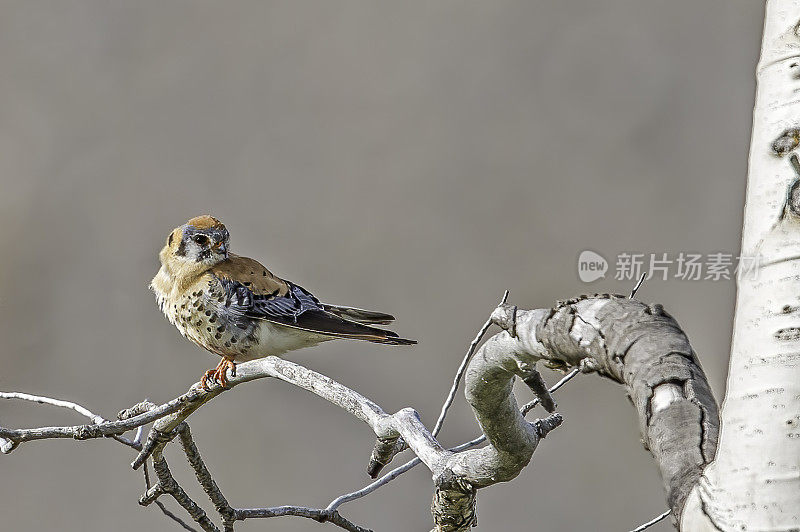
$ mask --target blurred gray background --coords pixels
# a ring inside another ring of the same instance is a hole
[[[181,393],[218,360],[180,337],[160,314],[146,286],[158,267],[157,254],[170,230],[196,214],[212,213],[228,224],[235,252],[254,257],[328,301],[396,313],[396,331],[421,342],[410,350],[341,341],[289,356],[358,390],[391,411],[412,405],[431,427],[465,348],[507,287],[515,304],[539,308],[582,292],[629,291],[632,283],[608,277],[587,286],[576,275],[579,252],[590,248],[612,260],[619,251],[737,253],[763,4],[751,0],[647,2],[628,0],[553,2],[377,2],[21,1],[0,2],[0,335],[0,389],[45,394],[80,402],[107,417],[146,397],[161,403]],[[532,462],[515,481],[480,491],[480,531],[627,531],[663,511],[665,502],[657,470],[640,443],[633,410],[618,387],[594,376],[576,379],[557,396],[566,423],[541,444]],[[190,418],[195,438],[223,490],[235,506],[324,505],[339,493],[360,487],[374,438],[365,425],[309,394],[278,382],[260,381],[225,394]],[[5,530],[178,530],[155,508],[138,507],[143,479],[129,468],[132,451],[112,441],[60,441],[33,442],[0,459],[0,512]],[[734,295],[733,281],[651,281],[640,290],[640,299],[661,302],[684,325],[720,398],[724,389]],[[430,473],[419,467],[370,497],[343,507],[343,515],[378,531],[429,530]],[[81,418],[67,411],[6,401],[0,405],[0,423],[7,426],[81,423]],[[461,394],[440,438],[448,446],[472,437],[479,430]],[[236,529],[311,531],[334,528],[298,518],[245,522]],[[170,452],[176,475],[194,485],[180,454]]]

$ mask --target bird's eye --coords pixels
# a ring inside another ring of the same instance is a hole
[[[193,239],[198,245],[203,246],[207,245],[209,243],[209,239],[207,236],[203,235],[198,235],[193,238]]]

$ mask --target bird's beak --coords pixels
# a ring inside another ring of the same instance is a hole
[[[227,256],[227,252],[228,252],[226,244],[223,242],[219,242],[215,244],[214,244],[213,248],[219,253]]]

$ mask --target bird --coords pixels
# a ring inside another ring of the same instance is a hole
[[[159,255],[161,265],[150,285],[160,309],[181,334],[199,346],[221,357],[219,364],[202,375],[201,386],[210,391],[210,381],[227,388],[227,370],[235,377],[237,363],[288,352],[336,339],[350,339],[390,345],[414,345],[416,341],[399,337],[396,333],[375,326],[389,324],[396,319],[390,314],[351,307],[324,304],[307,290],[292,282],[278,277],[256,260],[230,252],[230,235],[225,225],[216,218],[208,214],[195,217],[170,232]]]

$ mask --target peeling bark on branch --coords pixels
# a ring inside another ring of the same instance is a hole
[[[669,505],[675,517],[680,515],[689,492],[696,484],[704,468],[713,458],[717,442],[719,424],[718,409],[704,374],[686,336],[672,317],[659,305],[648,305],[622,296],[606,295],[583,296],[562,302],[549,310],[517,311],[515,307],[500,306],[494,315],[497,323],[516,333],[516,340],[507,332],[489,341],[515,342],[518,349],[533,353],[550,365],[560,367],[578,366],[587,371],[593,371],[624,385],[637,411],[644,444],[652,453],[661,471]]]

